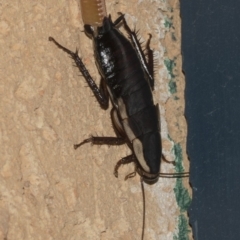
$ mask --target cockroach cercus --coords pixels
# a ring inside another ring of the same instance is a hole
[[[117,137],[97,137],[93,136],[73,146],[76,149],[86,143],[114,145],[127,144],[132,151],[132,154],[123,158],[117,162],[114,171],[114,175],[118,177],[118,168],[123,164],[127,164],[133,162],[135,165],[135,171],[127,175],[125,179],[135,176],[137,172],[141,177],[141,185],[143,191],[143,182],[150,184],[156,183],[160,177],[181,177],[188,176],[188,173],[165,174],[160,172],[160,164],[162,156],[162,151],[160,131],[160,121],[158,105],[154,105],[152,92],[154,84],[153,75],[153,63],[151,68],[146,60],[138,40],[135,32],[130,30],[126,22],[123,13],[112,23],[111,16],[103,18],[102,25],[95,27],[88,25],[84,26],[86,34],[93,40],[95,58],[98,69],[102,77],[102,81],[99,88],[95,83],[82,61],[78,55],[78,51],[73,52],[62,46],[53,38],[49,36],[49,40],[54,42],[60,48],[71,56],[91,89],[98,102],[103,109],[108,109],[109,96],[113,107],[111,113],[111,117]],[[130,41],[119,31],[118,26],[123,24],[130,38]],[[153,56],[149,46],[150,38],[148,44],[149,55],[150,63]],[[142,240],[144,233],[145,214],[143,214],[143,221]],[[145,213],[145,200],[143,210]]]

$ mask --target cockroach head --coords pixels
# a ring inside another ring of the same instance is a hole
[[[94,37],[100,37],[100,39],[102,35],[108,32],[113,28],[113,24],[111,19],[111,15],[108,16],[110,17],[104,17],[103,20],[102,26],[98,27],[89,25],[84,25],[84,29],[87,36],[91,38]]]

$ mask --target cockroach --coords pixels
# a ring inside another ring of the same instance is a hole
[[[108,17],[104,16],[100,26],[98,21],[92,25],[88,23],[84,25],[85,32],[93,41],[94,53],[97,66],[102,78],[100,86],[98,87],[78,55],[78,51],[73,52],[59,44],[54,38],[49,37],[49,40],[54,42],[57,46],[71,56],[88,84],[102,109],[108,109],[109,96],[112,103],[111,117],[114,129],[116,133],[117,137],[103,137],[93,136],[73,146],[76,149],[86,143],[115,145],[127,144],[131,150],[132,154],[121,159],[117,163],[114,170],[114,175],[118,178],[118,170],[121,165],[133,162],[135,165],[135,171],[127,175],[125,179],[133,177],[138,173],[141,178],[141,184],[143,196],[143,219],[142,240],[144,235],[145,213],[145,200],[143,182],[150,184],[156,183],[160,177],[183,177],[188,176],[188,173],[165,174],[160,172],[160,166],[161,158],[165,159],[162,154],[162,149],[160,131],[160,118],[158,105],[154,105],[152,91],[154,86],[153,69],[153,64],[148,64],[142,50],[135,31],[131,31],[125,20],[124,16],[122,13],[113,23],[110,14]],[[130,41],[119,31],[119,25],[123,24],[130,38]],[[153,58],[153,54],[149,46],[151,35],[147,45],[150,63]]]

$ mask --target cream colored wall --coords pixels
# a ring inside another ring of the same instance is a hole
[[[92,134],[102,136],[114,136],[109,114],[111,110],[105,111],[101,110],[93,95],[70,58],[47,39],[50,35],[71,50],[79,49],[79,53],[94,78],[99,82],[99,75],[95,66],[91,42],[82,31],[83,27],[77,0],[25,1],[12,0],[0,5],[0,46],[1,50],[0,83],[0,233],[0,239],[16,240],[47,239],[65,240],[70,239],[104,240],[115,239],[129,240],[140,239],[142,223],[142,197],[139,176],[124,182],[124,176],[134,170],[132,164],[120,168],[118,180],[114,177],[113,172],[116,161],[130,153],[128,146],[111,147],[86,145],[75,151],[72,146]],[[151,46],[155,51],[156,64],[155,69],[155,86],[154,99],[159,103],[162,117],[162,131],[164,151],[167,158],[172,159],[171,149],[173,145],[167,138],[168,134],[185,149],[186,135],[186,124],[184,116],[184,80],[181,69],[179,1],[154,1],[118,0],[107,4],[107,9],[115,20],[119,11],[125,13],[130,26],[140,30],[139,35],[146,41],[150,32],[153,36]],[[146,186],[146,221],[145,240],[156,239],[171,240],[178,231],[177,217],[179,213],[173,190],[175,183],[175,179],[160,179],[158,183],[152,186]],[[168,91],[169,74],[164,64],[164,58],[176,58],[177,68],[176,68],[178,92],[173,96]],[[167,30],[164,24],[172,15],[177,42],[172,40],[173,29]],[[163,163],[162,172],[173,172],[173,166]],[[188,165],[187,157],[184,152],[185,165]],[[179,97],[179,101],[174,101],[174,96]]]

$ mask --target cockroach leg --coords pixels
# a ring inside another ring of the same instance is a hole
[[[151,76],[150,80],[150,84],[153,91],[154,87],[154,60],[153,51],[150,47],[150,43],[152,38],[152,36],[153,35],[149,34],[149,37],[146,44],[146,52],[148,59],[147,63],[147,67],[149,71],[150,76]]]
[[[87,143],[91,142],[94,145],[121,145],[126,143],[126,142],[123,138],[119,137],[97,137],[93,136],[89,138],[82,141],[81,143],[77,144],[74,145],[74,149],[76,149],[86,143]]]
[[[129,35],[129,36],[134,47],[135,48],[142,65],[146,74],[147,74],[149,80],[149,84],[150,84],[152,91],[154,88],[154,84],[153,71],[154,67],[153,60],[153,52],[150,48],[150,43],[152,36],[153,35],[149,34],[149,38],[147,42],[146,47],[148,58],[148,62],[147,62],[139,41],[137,37],[136,31],[132,31],[128,25],[125,19],[126,18],[121,18],[122,21],[125,29]],[[117,20],[121,17],[124,16],[120,11],[119,13],[118,13],[120,16]]]
[[[107,109],[108,107],[108,96],[106,96],[104,95],[104,91],[98,87],[93,79],[89,73],[89,72],[85,66],[81,59],[78,55],[78,53],[77,49],[75,53],[64,47],[56,41],[53,37],[49,37],[49,41],[50,41],[54,42],[57,46],[71,56],[74,61],[75,61],[76,65],[77,66],[87,82],[93,93],[100,105],[103,109]]]
[[[124,180],[126,181],[127,179],[132,178],[136,176],[136,171],[133,172],[125,176]]]
[[[132,162],[135,162],[136,161],[136,157],[132,154],[133,155],[130,155],[119,160],[116,164],[114,170],[114,174],[117,179],[118,176],[118,170],[121,165],[128,164]]]
[[[162,153],[162,160],[167,163],[171,164],[175,166],[176,164],[177,163],[173,160],[171,161],[166,159],[166,158]]]

